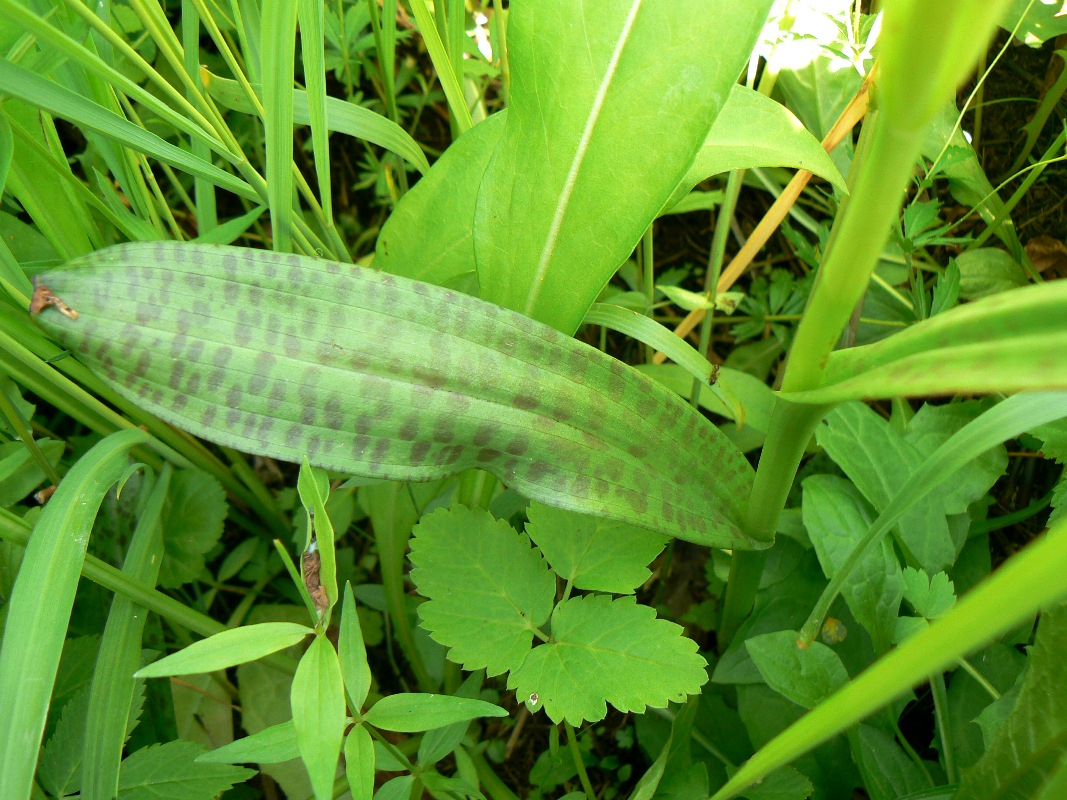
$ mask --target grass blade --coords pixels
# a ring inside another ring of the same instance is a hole
[[[128,725],[127,720],[136,684],[133,674],[140,664],[142,635],[147,615],[145,609],[126,597],[116,594],[107,620],[91,685],[87,722],[81,788],[82,800],[110,800],[118,794],[120,764]],[[163,553],[161,516],[172,473],[170,465],[164,465],[141,512],[125,559],[123,573],[131,581],[150,586],[155,585]]]
[[[99,442],[71,469],[44,510],[27,547],[8,606],[0,659],[0,752],[0,796],[12,800],[29,798],[51,695],[88,540],[99,506],[109,488],[129,470],[128,452],[132,447],[149,441],[146,433],[136,429],[116,433]]]
[[[368,141],[402,157],[424,174],[429,171],[429,164],[420,146],[405,130],[396,123],[362,106],[334,97],[325,97],[326,123],[328,130]],[[255,114],[256,110],[237,82],[206,72],[207,88],[212,98],[226,108],[244,113]],[[308,92],[294,88],[293,95],[294,123],[305,125],[312,123]]]
[[[753,548],[738,522],[753,472],[747,461],[719,431],[674,394],[616,360],[528,318],[464,295],[354,266],[238,248],[146,243],[107,249],[39,278],[82,315],[74,321],[49,308],[36,319],[126,398],[190,432],[226,446],[296,462],[306,454],[313,465],[374,478],[430,480],[475,467],[490,471],[532,499],[653,529],[665,534],[715,546]]]
[[[0,58],[0,90],[91,131],[96,131],[136,151],[150,156],[193,175],[205,178],[219,187],[251,200],[258,201],[260,197],[248,184],[208,162],[198,158],[97,104],[70,90]]]
[[[293,128],[294,52],[297,18],[297,0],[264,0],[263,17],[272,21],[264,30],[262,42],[264,65],[263,102],[267,157],[266,172],[274,251],[289,252],[292,248],[293,208]]]

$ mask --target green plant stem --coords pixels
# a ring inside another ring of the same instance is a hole
[[[765,446],[762,452],[748,504],[745,529],[756,540],[770,543],[773,539],[780,514],[784,506],[801,458],[816,426],[826,411],[824,406],[804,406],[778,398],[773,409]],[[718,634],[719,651],[724,649],[752,609],[768,551],[734,551]]]
[[[1052,489],[1043,496],[1033,501],[1022,509],[1006,514],[973,523],[968,538],[985,534],[1021,523],[1036,515],[1050,504],[1056,489]]]
[[[80,574],[104,588],[124,596],[165,618],[170,622],[205,636],[209,636],[225,630],[226,626],[206,615],[189,608],[178,601],[158,591],[130,581],[120,570],[91,555],[87,554]],[[5,509],[0,509],[0,538],[24,548],[29,542],[31,527],[23,520]]]
[[[951,735],[949,728],[949,715],[947,691],[943,673],[939,672],[931,678],[930,683],[932,691],[937,728],[941,745],[941,752],[943,759],[947,782],[951,784],[956,783],[958,779]]]
[[[892,126],[881,114],[868,115],[852,170],[856,180],[832,232],[830,242],[792,346],[782,384],[783,392],[819,387],[826,361],[862,297],[897,214],[921,145],[921,133]],[[775,405],[748,506],[746,532],[756,540],[771,542],[808,439],[828,407],[798,408],[779,399]],[[752,608],[764,562],[756,553],[737,553],[733,562],[720,627],[720,647],[725,646]]]
[[[588,800],[596,800],[596,793],[593,788],[589,779],[577,740],[577,735],[572,725],[568,722],[564,721],[564,725],[567,735],[567,743],[576,767],[580,781],[586,794]]]
[[[704,291],[711,304],[701,324],[698,352],[707,358],[710,347],[717,288],[725,255],[726,243],[744,175],[744,170],[733,170],[728,176],[722,203],[718,210],[707,267],[705,272]],[[696,408],[701,390],[700,381],[694,380],[691,391],[690,403]]]
[[[929,772],[924,761],[904,735],[899,725],[897,717],[891,713],[885,713],[890,720],[893,728],[896,733],[897,741],[904,750],[915,765],[924,775],[929,785],[935,785],[935,782]]]
[[[480,752],[465,748],[468,755],[475,766],[481,786],[494,800],[518,800],[518,798],[498,776],[483,754]]]
[[[54,485],[58,485],[60,479],[56,470],[44,455],[34,439],[31,431],[20,413],[11,401],[6,392],[0,389],[0,414],[7,420],[45,475]]]
[[[645,295],[645,315],[651,318],[655,299],[654,249],[653,232],[651,224],[642,236],[640,254],[642,273],[642,285]],[[650,346],[645,347],[646,362],[651,363],[655,352]]]

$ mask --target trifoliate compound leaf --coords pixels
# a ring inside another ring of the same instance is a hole
[[[552,641],[534,648],[520,668],[509,677],[508,687],[516,690],[516,696],[542,707],[554,723],[564,719],[572,724],[603,719],[607,711],[605,702],[624,712],[643,712],[646,707],[665,707],[670,702],[682,702],[707,681],[706,660],[697,653],[697,644],[684,636],[680,625],[657,618],[653,608],[637,604],[632,596],[615,599],[602,595],[590,595],[570,599],[557,607],[552,618]]]
[[[198,577],[204,566],[204,556],[220,539],[228,507],[224,491],[216,478],[200,470],[180,470],[173,475],[163,521],[164,557],[159,572],[159,584],[166,588],[175,588]]]
[[[531,548],[527,537],[483,510],[458,507],[438,510],[422,519],[413,531],[411,542],[412,579],[421,595],[430,599],[419,607],[420,618],[433,639],[449,648],[449,658],[469,670],[485,668],[490,677],[519,667],[529,652],[535,629],[548,621],[555,595],[555,578],[536,549]]]
[[[247,780],[256,774],[254,770],[227,764],[197,763],[196,758],[206,750],[200,743],[178,740],[142,748],[122,761],[120,776],[118,800],[201,800],[219,795],[236,784]]]
[[[928,620],[933,620],[941,617],[955,605],[956,600],[953,583],[943,571],[929,577],[925,571],[907,567],[903,571],[904,585],[904,597],[918,613]]]
[[[705,545],[747,549],[764,547],[745,534],[741,523],[754,472],[746,459],[717,429],[679,397],[607,355],[524,316],[459,293],[352,265],[241,248],[159,242],[111,247],[71,262],[65,269],[37,276],[80,315],[74,320],[49,307],[36,320],[124,397],[176,426],[221,445],[286,460],[372,478],[432,481],[474,467],[489,471],[531,499],[642,526]]]
[[[806,650],[796,646],[798,636],[795,631],[779,631],[772,633],[759,635],[746,640],[745,645],[762,677],[770,687],[798,705],[810,709],[848,682],[848,674],[837,653],[827,646],[819,642],[813,642]]]
[[[526,532],[542,551],[554,571],[579,589],[619,593],[631,593],[651,576],[647,566],[665,546],[667,539],[662,535],[626,524],[554,508],[534,502],[530,504]]]

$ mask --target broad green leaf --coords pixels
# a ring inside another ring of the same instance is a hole
[[[965,251],[953,259],[960,272],[960,297],[965,300],[973,300],[1027,285],[1026,275],[1022,268],[1008,252],[997,248],[978,248]]]
[[[690,192],[697,184],[710,177],[737,169],[748,169],[762,167],[790,167],[806,170],[822,177],[844,192],[846,183],[839,170],[816,137],[810,133],[789,109],[759,92],[740,85],[735,85],[685,177],[668,202],[668,209]]]
[[[163,588],[176,588],[199,577],[204,567],[204,555],[214,547],[221,537],[228,507],[224,490],[215,477],[198,470],[180,470],[173,475],[167,509],[164,515],[163,540],[165,556],[160,570],[159,583]]]
[[[816,642],[806,649],[796,647],[797,633],[793,631],[779,631],[749,638],[744,644],[765,681],[773,689],[804,708],[812,708],[848,682],[849,677],[837,653],[826,645]]]
[[[1063,657],[1067,644],[1067,610],[1061,605],[1042,614],[1034,644],[1029,654],[1027,670],[1013,711],[982,758],[962,775],[956,800],[982,800],[986,798],[1036,798],[1062,767],[1064,748],[1067,741],[1067,695],[1058,689],[1067,682],[1067,660]],[[1064,527],[1061,523],[1058,529],[1061,544]]]
[[[878,398],[931,394],[969,394],[1067,388],[1067,337],[1062,321],[1067,315],[1067,282],[1055,281],[1008,291],[947,311],[873,344],[834,351],[828,359],[822,388],[782,394],[793,402],[829,404],[851,399]]]
[[[208,797],[214,797],[255,775],[255,770],[224,764],[205,764],[197,762],[197,757],[204,752],[203,746],[197,743],[178,740],[146,747],[132,754],[123,761],[117,800],[203,800]]]
[[[1001,27],[1006,31],[1015,32],[1017,39],[1032,47],[1038,47],[1046,41],[1067,32],[1067,18],[1064,17],[1062,3],[1058,0],[1010,0],[1006,14],[1000,22]]]
[[[713,800],[727,800],[769,773],[834,736],[941,671],[961,657],[1006,632],[1040,608],[1063,599],[1067,591],[1061,577],[1067,569],[1067,523],[1060,523],[1044,538],[1031,543],[1025,550],[1011,558],[967,595],[945,617],[932,623],[929,629],[904,642],[764,746],[732,776],[729,782],[713,795]],[[1042,710],[1033,716],[1038,719],[1046,715]],[[1054,659],[1062,666],[1064,660],[1057,655]],[[1056,685],[1042,679],[1041,686]]]
[[[940,572],[932,576],[927,575],[924,571],[906,567],[903,572],[904,590],[904,599],[921,615],[928,620],[938,619],[950,610],[956,602],[954,587],[946,573]]]
[[[621,711],[645,712],[646,707],[663,708],[670,702],[683,702],[688,694],[695,694],[707,680],[705,659],[697,653],[696,643],[684,636],[680,625],[657,618],[653,608],[637,604],[633,597],[613,599],[602,594],[572,598],[558,605],[552,616],[552,641],[535,647],[520,667],[509,676],[508,685],[521,698],[542,706],[553,723],[565,720],[572,724],[603,719],[607,712],[606,701]]]
[[[129,449],[147,442],[147,433],[134,429],[113,434],[96,444],[67,474],[38,519],[23,557],[15,584],[5,609],[6,617],[0,654],[0,741],[0,797],[21,798],[29,796],[48,709],[88,541],[95,517],[106,492],[127,473]]]
[[[483,468],[532,499],[645,527],[707,545],[747,549],[756,546],[739,525],[753,473],[749,463],[718,430],[680,398],[600,352],[522,316],[458,293],[349,265],[237,248],[152,243],[113,247],[39,278],[81,314],[76,321],[48,308],[36,320],[129,400],[186,430],[225,446],[297,462],[306,454],[313,465],[373,478],[429,480],[473,467]]]
[[[137,680],[132,676],[142,662],[142,636],[147,616],[146,610],[127,597],[117,594],[112,601],[93,675],[87,722],[82,800],[108,800],[117,792],[123,750],[130,728],[131,708],[137,701]],[[141,508],[136,527],[124,560],[123,575],[130,581],[154,587],[163,560],[162,519],[164,504],[171,486],[172,468],[166,463],[152,485],[146,482],[147,498]]]
[[[845,479],[829,475],[814,475],[803,480],[803,521],[827,578],[832,578],[857,546],[870,526],[874,516],[870,506],[853,484]],[[893,639],[893,632],[903,590],[901,569],[891,543],[884,538],[877,548],[872,548],[862,557],[843,586],[841,592],[853,615],[867,630],[878,652],[887,651]]]
[[[386,272],[439,285],[455,286],[465,275],[477,286],[474,243],[472,231],[478,192],[486,168],[502,133],[507,111],[493,115],[466,132],[451,145],[429,171],[399,202],[378,236],[373,266]]]
[[[449,658],[469,670],[485,668],[491,677],[518,668],[529,653],[534,631],[548,620],[554,602],[555,578],[525,535],[519,534],[504,521],[494,519],[487,511],[459,506],[426,515],[414,529],[411,544],[412,580],[421,594],[430,600],[418,607],[422,624],[438,642],[449,648]]]
[[[401,127],[393,121],[362,106],[333,97],[327,97],[325,105],[327,130],[371,142],[399,155],[423,173],[427,173],[430,168],[425,155],[416,141]],[[213,99],[226,108],[244,113],[255,114],[255,108],[236,81],[226,79],[210,73],[202,72],[207,90]],[[307,91],[293,89],[293,121],[299,125],[310,125],[311,117]],[[259,87],[253,85],[253,89],[258,91]],[[473,216],[473,203],[470,210]]]
[[[908,422],[903,438],[918,449],[925,459],[947,440],[989,408],[992,403],[985,401],[968,401],[940,405],[925,403]],[[939,487],[938,498],[947,514],[963,514],[971,504],[984,497],[994,484],[1004,473],[1008,463],[1006,449],[1001,443],[971,460],[952,476],[952,481]]]
[[[293,721],[289,720],[263,729],[255,733],[199,755],[196,759],[198,763],[279,763],[298,758],[300,754]]]
[[[90,131],[95,131],[116,142],[196,176],[201,177],[220,187],[252,201],[259,201],[259,195],[246,182],[170,143],[144,128],[134,124],[110,110],[62,86],[8,61],[0,59],[0,90]]]
[[[667,539],[645,529],[553,508],[534,502],[528,509],[529,522],[526,527],[526,532],[543,553],[554,571],[577,588],[594,591],[632,593],[652,575],[647,566],[663,549]]]
[[[301,757],[307,769],[317,800],[333,800],[332,788],[343,741],[346,715],[344,692],[340,666],[334,647],[324,635],[317,635],[301,660],[292,683],[291,698],[294,725]]]
[[[869,408],[859,403],[850,403],[838,407],[828,414],[823,424],[817,429],[816,440],[845,472],[874,507],[881,511],[923,460],[922,452],[895,433],[889,424]],[[953,540],[943,509],[934,497],[927,496],[903,515],[895,529],[896,538],[909,557],[929,572],[942,571],[953,563],[959,548],[964,543]]]
[[[511,79],[508,114],[503,134],[484,177],[475,218],[475,247],[482,297],[537,318],[568,334],[575,331],[590,304],[625,259],[686,174],[750,54],[771,3],[764,0],[739,5],[720,0],[607,0],[594,6],[546,3],[519,3],[509,12],[507,45]]]
[[[250,662],[293,645],[314,631],[306,626],[287,622],[273,622],[248,625],[224,631],[194,643],[179,651],[147,666],[137,672],[136,676],[145,678],[210,672]]]
[[[910,796],[914,792],[930,788],[927,778],[916,764],[893,738],[880,729],[868,724],[860,724],[854,740],[859,752],[854,754],[864,778],[865,788],[873,800],[896,800]]]
[[[357,724],[352,729],[345,740],[344,749],[346,775],[353,800],[372,800],[375,768],[375,753],[371,736],[363,725]]]
[[[398,693],[383,697],[364,715],[365,722],[377,728],[399,732],[417,732],[426,731],[479,717],[505,717],[509,713],[500,707],[482,700],[444,695],[409,693]]]
[[[415,780],[413,775],[404,775],[392,779],[382,785],[374,795],[374,800],[406,800],[410,797],[412,784]],[[414,0],[417,2],[423,2],[423,0]]]
[[[372,676],[368,662],[364,640],[350,583],[346,582],[345,587],[338,640],[338,654],[345,686],[353,712],[358,715],[370,691]]]

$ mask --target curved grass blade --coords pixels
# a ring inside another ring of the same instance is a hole
[[[0,90],[86,129],[97,132],[140,153],[146,154],[195,176],[201,177],[222,188],[253,201],[260,201],[258,193],[244,181],[170,143],[99,105],[58,84],[0,58]]]
[[[760,781],[766,775],[835,736],[989,641],[993,640],[1039,610],[1063,598],[1067,591],[1063,577],[1067,569],[1067,522],[1059,523],[1042,539],[1027,546],[969,593],[945,616],[895,649],[761,748],[712,796],[711,800],[729,800]]]
[[[959,394],[1067,389],[1067,282],[1051,282],[1000,293],[933,317],[874,344],[832,352],[827,364],[824,385],[816,389],[782,395],[794,402],[822,404],[848,400],[936,394]]]
[[[136,682],[133,675],[140,663],[143,632],[147,611],[127,597],[117,594],[111,605],[92,680],[87,718],[81,789],[82,800],[104,800],[117,796],[123,747],[127,734],[127,722]],[[142,508],[124,563],[123,572],[130,580],[151,586],[156,584],[163,553],[161,517],[173,469],[165,463]]]
[[[430,167],[425,155],[416,141],[398,124],[362,106],[334,97],[325,98],[326,124],[328,130],[371,142],[402,157],[424,174],[428,172]],[[211,97],[226,108],[248,114],[256,113],[253,105],[247,98],[237,81],[226,79],[206,71],[202,73],[206,87]],[[311,112],[307,91],[294,89],[293,94],[294,123],[308,126],[311,122]]]
[[[102,440],[73,466],[45,508],[30,539],[7,608],[0,660],[0,785],[0,797],[18,800],[30,797],[38,755],[55,678],[89,536],[100,504],[110,487],[126,475],[129,468],[128,452],[135,446],[147,443],[150,437],[139,429],[118,432]]]
[[[307,258],[231,247],[141,243],[102,250],[38,278],[81,314],[76,321],[47,309],[36,320],[125,397],[181,428],[225,446],[299,463],[305,454],[314,466],[382,479],[431,480],[473,467],[487,470],[527,496],[550,505],[615,519],[702,544],[745,549],[756,547],[738,523],[753,479],[750,465],[725,437],[676,395],[606,355],[526,317],[458,293],[358,267]]]

